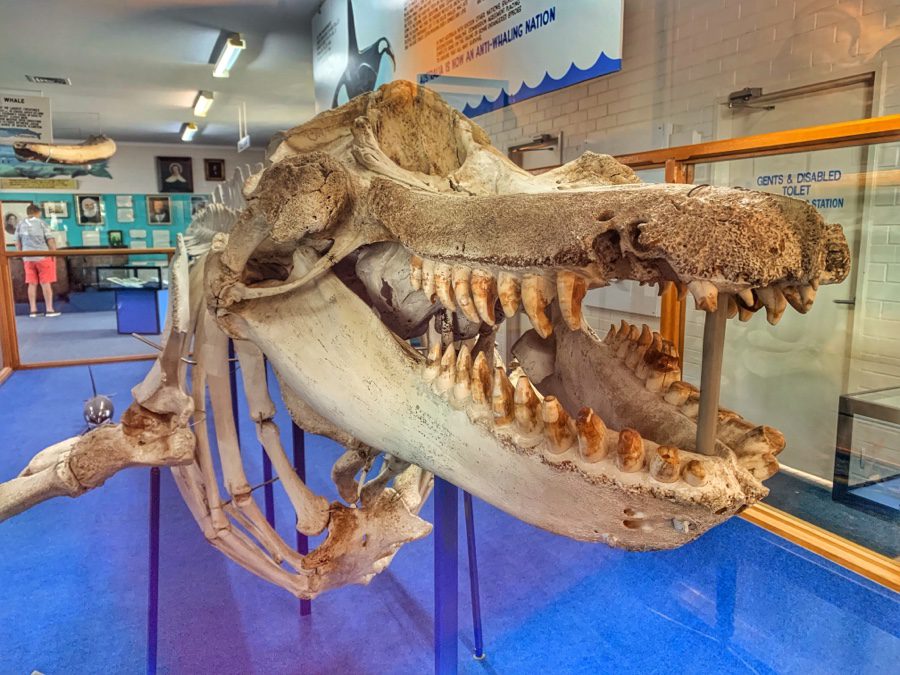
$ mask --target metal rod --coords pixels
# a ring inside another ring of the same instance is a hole
[[[149,559],[147,643],[147,675],[155,675],[157,671],[158,637],[159,567],[160,529],[160,469],[154,466],[150,471],[149,522]]]
[[[700,396],[696,443],[697,453],[714,456],[716,443],[715,435],[718,418],[718,408],[725,334],[728,306],[728,295],[720,294],[716,312],[706,312],[704,328]]]
[[[434,583],[435,605],[434,632],[435,650],[435,674],[440,675],[456,675],[458,669],[458,488],[435,475],[434,488],[434,509],[435,513],[434,532],[435,547],[434,552]]]
[[[478,573],[472,497],[468,492],[464,491],[464,507],[466,527],[468,558],[474,637],[474,658],[479,661],[485,658],[483,638],[480,597],[480,589]]]
[[[232,414],[234,422],[236,438],[238,439],[238,445],[240,445],[240,432],[239,411],[236,378],[236,368],[229,368],[229,379],[231,392]],[[235,358],[235,353],[233,341],[229,338],[228,345],[228,354],[229,362]]]
[[[296,472],[301,481],[306,482],[305,443],[305,435],[304,430],[294,423],[292,423],[292,434],[293,464]],[[296,550],[302,555],[308,554],[309,550],[308,537],[298,530],[296,534]],[[301,616],[307,616],[311,615],[311,601],[307,599],[300,599],[300,612]]]
[[[262,460],[264,491],[264,505],[266,520],[274,530],[275,524],[274,488],[272,483],[273,471],[272,463],[264,447],[261,443],[260,445]],[[264,379],[265,385],[268,390],[268,367],[267,360],[263,357]]]

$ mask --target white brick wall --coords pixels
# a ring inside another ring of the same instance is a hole
[[[501,150],[542,133],[565,132],[564,160],[570,161],[586,150],[619,154],[732,137],[731,112],[723,104],[730,92],[752,85],[770,92],[875,71],[873,116],[900,112],[900,0],[625,0],[623,71],[555,92],[476,118]],[[851,347],[853,356],[845,388],[857,390],[900,383],[900,178],[900,146],[890,145],[872,154],[871,170],[898,172],[884,175],[877,188],[870,191],[863,215],[863,232]],[[701,315],[690,309],[686,327],[686,380],[699,381]],[[596,311],[588,316],[598,332],[605,334],[609,321],[618,319],[613,313]],[[708,167],[699,167],[694,182],[711,182]],[[809,125],[808,119],[789,120],[785,128]]]

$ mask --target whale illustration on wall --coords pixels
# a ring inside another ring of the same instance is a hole
[[[393,69],[396,69],[396,60],[389,40],[385,37],[378,38],[375,42],[361,50],[358,46],[352,0],[347,0],[348,10],[348,46],[347,65],[335,89],[332,104],[332,109],[357,96],[375,90],[382,61],[385,56],[389,57],[392,63]]]

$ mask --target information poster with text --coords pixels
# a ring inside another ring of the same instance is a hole
[[[0,143],[9,144],[16,142],[37,142],[48,143],[52,142],[52,131],[50,105],[50,99],[45,97],[0,92]]]
[[[401,78],[431,87],[468,116],[475,116],[542,94],[621,69],[623,0],[432,0],[326,0],[313,19],[313,64],[317,106],[320,111],[330,109],[390,81]]]

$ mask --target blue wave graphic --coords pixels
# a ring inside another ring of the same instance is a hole
[[[544,77],[538,85],[532,88],[523,83],[519,90],[511,96],[503,89],[493,101],[483,96],[480,103],[473,107],[466,103],[462,113],[469,117],[475,117],[545,93],[617,71],[621,69],[621,59],[611,59],[602,51],[595,64],[583,70],[571,64],[569,70],[559,79],[552,78],[546,71]]]

